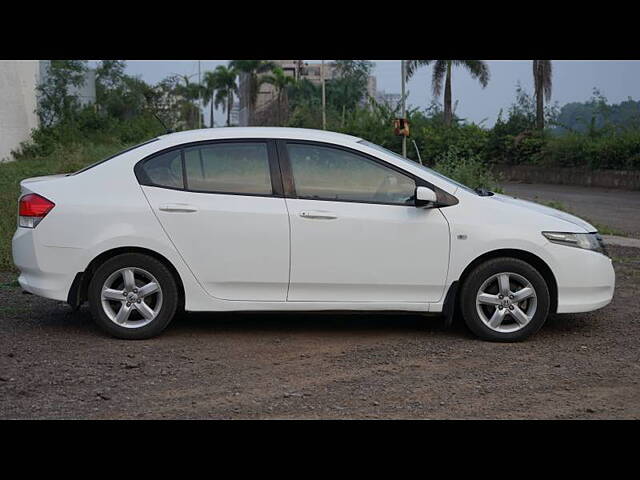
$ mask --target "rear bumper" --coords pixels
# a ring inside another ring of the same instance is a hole
[[[67,301],[69,290],[78,271],[76,265],[83,249],[44,246],[38,244],[36,229],[18,228],[15,233],[12,240],[12,251],[14,264],[20,271],[18,281],[23,290],[42,297],[63,301]]]

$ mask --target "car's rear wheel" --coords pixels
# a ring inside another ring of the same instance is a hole
[[[176,282],[171,273],[163,263],[156,259],[147,255],[136,253],[127,253],[113,257],[97,268],[89,285],[88,298],[91,312],[97,324],[110,334],[116,337],[126,339],[146,339],[157,335],[162,332],[173,318],[178,304],[178,292]]]
[[[519,259],[503,257],[489,260],[476,267],[465,280],[461,293],[461,308],[465,322],[471,331],[481,338],[492,341],[510,342],[523,340],[539,330],[545,322],[549,313],[550,299],[549,289],[542,275],[531,265]]]

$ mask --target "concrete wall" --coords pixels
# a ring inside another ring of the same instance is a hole
[[[36,112],[36,88],[39,71],[39,62],[35,60],[0,60],[0,162],[12,159],[11,152],[19,147],[20,143],[28,139],[31,131],[38,126],[38,120]]]
[[[505,181],[510,181],[530,183],[539,183],[573,185],[632,190],[640,190],[640,171],[634,170],[592,170],[583,168],[540,167],[536,166],[519,165],[515,166],[494,166],[493,171]]]

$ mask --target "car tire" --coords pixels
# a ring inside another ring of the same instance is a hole
[[[542,327],[548,316],[550,305],[550,296],[548,287],[544,278],[535,268],[523,260],[507,257],[501,257],[486,261],[474,268],[466,278],[461,290],[460,305],[465,323],[473,333],[484,340],[500,342],[514,342],[523,340],[535,333]]]
[[[125,253],[111,258],[97,268],[89,284],[88,297],[91,314],[98,325],[107,333],[120,339],[147,339],[158,335],[165,329],[175,315],[179,302],[178,286],[175,279],[167,267],[160,261],[148,255],[137,253]]]

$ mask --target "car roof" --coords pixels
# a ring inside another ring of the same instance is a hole
[[[280,138],[322,141],[340,144],[352,144],[362,140],[354,136],[329,131],[313,129],[278,127],[221,127],[219,128],[211,128],[183,131],[159,136],[158,138],[168,143],[173,143],[178,144],[213,139],[242,138]]]

